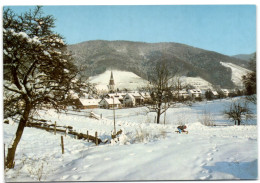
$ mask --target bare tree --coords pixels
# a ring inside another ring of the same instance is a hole
[[[241,125],[241,123],[243,120],[243,116],[245,116],[246,121],[247,119],[252,117],[251,114],[251,112],[246,102],[243,104],[239,101],[235,101],[231,103],[228,110],[225,110],[224,113],[227,117],[229,119],[232,121],[234,121],[235,125]]]
[[[163,60],[162,62],[157,62],[156,66],[154,67],[152,71],[154,74],[150,77],[151,84],[149,87],[152,99],[155,103],[155,110],[157,114],[157,118],[156,121],[158,125],[160,122],[160,117],[170,106],[170,100],[172,97],[171,89],[172,91],[172,85],[170,85],[170,81],[173,77],[173,74],[171,73],[167,64],[166,61]],[[163,104],[164,102],[164,106]]]
[[[180,91],[182,91],[182,90],[187,88],[187,84],[183,82],[181,75],[175,75],[172,80],[171,79],[173,89],[176,93],[177,95],[176,97],[179,102],[181,100]]]
[[[4,118],[14,118],[18,123],[18,127],[15,135],[8,149],[6,164],[7,168],[13,168],[16,149],[21,138],[25,127],[28,120],[36,110],[46,105],[51,106],[58,110],[63,109],[65,103],[69,98],[69,91],[80,92],[81,81],[77,77],[78,69],[74,64],[71,55],[67,53],[66,45],[60,35],[54,33],[52,29],[54,26],[54,18],[49,15],[44,16],[40,6],[38,6],[33,10],[17,16],[9,9],[4,9],[3,16],[3,29],[4,75]]]

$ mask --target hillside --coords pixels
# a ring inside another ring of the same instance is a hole
[[[121,90],[127,89],[128,90],[135,90],[138,88],[147,87],[148,83],[148,82],[135,74],[131,72],[125,71],[112,70],[115,83],[115,87]],[[103,73],[89,78],[89,81],[98,85],[108,85],[111,73],[111,72],[112,71],[108,70]]]
[[[105,41],[99,40],[97,41],[90,41],[79,43],[80,44],[69,45],[69,49],[72,53],[78,65],[82,66],[86,65],[87,67],[85,74],[89,76],[94,76],[102,73],[107,70],[114,69],[132,72],[143,78],[148,80],[148,74],[151,74],[150,70],[155,64],[163,59],[170,64],[169,69],[173,71],[177,70],[183,75],[189,77],[200,77],[214,85],[219,85],[223,87],[234,87],[234,83],[232,81],[232,71],[230,68],[223,66],[220,62],[237,64],[237,65],[245,67],[246,65],[246,61],[214,52],[201,49],[178,43],[148,43],[124,41]]]
[[[232,77],[231,79],[236,86],[242,86],[243,84],[242,80],[242,76],[250,72],[251,71],[247,69],[231,63],[225,63],[221,62],[222,65],[226,67],[231,68],[232,72]]]

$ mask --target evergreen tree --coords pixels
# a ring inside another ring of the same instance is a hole
[[[257,88],[256,83],[256,52],[254,56],[251,60],[249,64],[250,68],[253,71],[249,73],[248,74],[243,76],[243,81],[246,91],[246,95],[251,95],[256,94],[256,86]]]

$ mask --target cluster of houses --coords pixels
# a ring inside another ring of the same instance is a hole
[[[140,106],[148,103],[152,103],[151,95],[147,92],[136,92],[138,91],[124,93],[120,92],[115,92],[115,83],[114,81],[112,71],[108,87],[110,92],[102,96],[103,97],[98,99],[94,98],[75,98],[74,105],[78,107],[76,108],[83,109],[87,109],[100,108],[111,109],[116,108],[131,107]],[[173,91],[172,94],[173,98],[177,101],[186,100],[200,100],[204,98],[209,99],[214,99],[226,97],[229,97],[234,91],[229,90],[225,89],[219,89],[218,91],[211,89],[203,89],[205,90],[197,89],[187,89],[189,90],[182,89],[184,90],[177,91]]]
[[[188,89],[190,90],[186,90],[174,91],[173,93],[174,97],[179,99],[180,98],[185,99],[189,98],[194,99],[201,99],[205,98],[209,99],[215,99],[224,97],[228,97],[232,95],[229,95],[234,92],[227,89],[219,89],[218,91],[211,89],[204,90],[198,89]]]
[[[148,92],[133,92],[131,93],[110,93],[106,95],[101,99],[93,99],[95,98],[89,99],[84,99],[82,98],[74,99],[78,101],[74,104],[78,107],[76,108],[85,109],[102,108],[109,109],[127,107],[131,107],[143,105],[143,104],[148,102],[151,98]]]

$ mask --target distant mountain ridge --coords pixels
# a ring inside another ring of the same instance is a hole
[[[169,42],[165,43],[149,43],[125,41],[107,41],[99,40],[95,41],[88,41],[67,46],[72,53],[77,65],[87,65],[86,75],[90,76],[94,76],[102,73],[109,69],[114,69],[132,72],[145,79],[149,80],[149,74],[151,74],[151,68],[162,59],[169,63],[169,70],[178,70],[182,75],[190,77],[200,77],[213,84],[214,85],[219,85],[222,87],[226,87],[230,88],[234,87],[234,83],[231,80],[231,69],[223,66],[220,62],[232,63],[244,67],[246,67],[247,62],[243,60],[218,53],[217,52],[209,51],[178,43]]]
[[[232,57],[247,61],[249,61],[254,57],[255,51],[254,53],[248,54],[240,54],[232,56]]]

